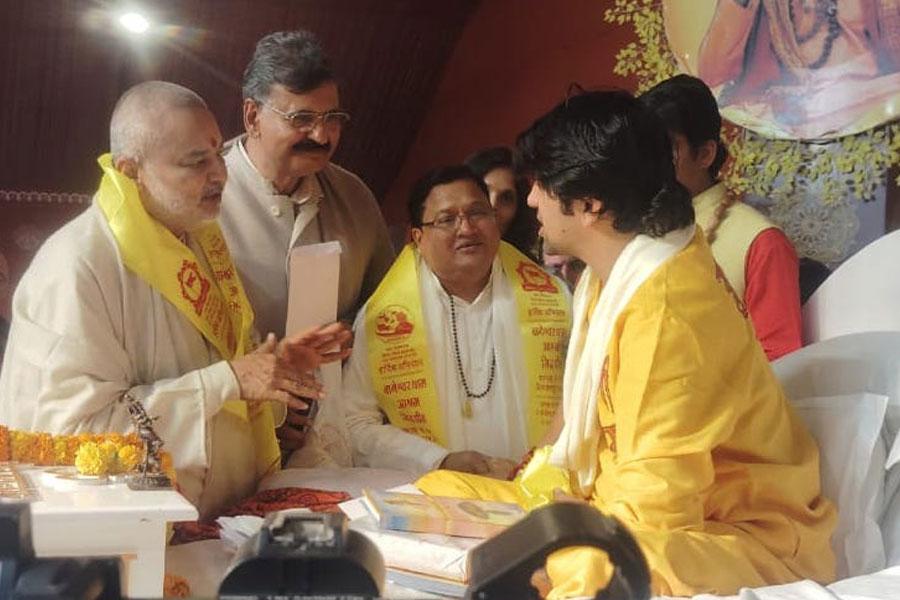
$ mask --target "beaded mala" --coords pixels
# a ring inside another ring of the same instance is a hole
[[[828,26],[820,55],[807,66],[811,69],[819,69],[829,60],[832,51],[834,42],[841,32],[840,24],[837,18],[838,11],[837,0],[816,0],[814,8],[816,19],[812,28],[805,33],[800,33],[797,29],[797,19],[793,0],[788,0],[788,13],[791,27],[798,45],[806,43],[818,34],[823,26]]]
[[[462,413],[465,418],[472,418],[473,414],[472,403],[472,399],[480,399],[487,395],[491,389],[495,378],[496,370],[496,358],[494,348],[492,352],[491,367],[488,382],[486,388],[480,393],[473,393],[470,388],[464,374],[459,346],[455,305],[452,295],[448,293],[450,305],[451,325],[453,343],[458,374],[463,386],[466,396],[463,406]]]
[[[737,200],[737,198],[729,192],[716,208],[714,212],[712,221],[711,221],[707,230],[705,230],[707,242],[711,245],[715,240],[717,236],[717,231],[725,217],[729,209]]]

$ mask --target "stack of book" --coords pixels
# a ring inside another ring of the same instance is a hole
[[[365,535],[377,545],[384,558],[390,580],[401,586],[443,595],[462,597],[468,584],[469,552],[486,538],[498,533],[524,516],[525,512],[515,504],[425,496],[412,486],[403,486],[387,492],[364,489],[364,496],[339,505],[351,520],[350,527]]]

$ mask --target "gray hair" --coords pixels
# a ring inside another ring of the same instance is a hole
[[[273,32],[260,39],[256,46],[254,53],[244,72],[242,90],[244,99],[252,99],[260,102],[267,99],[273,85],[280,84],[297,94],[310,91],[329,81],[334,81],[334,76],[326,56],[317,37],[311,32],[304,30]]]
[[[110,150],[114,161],[119,158],[141,159],[157,140],[157,136],[159,117],[168,110],[179,108],[195,108],[208,109],[207,104],[197,93],[180,85],[164,81],[148,81],[135,85],[124,92],[115,105],[110,122]]]

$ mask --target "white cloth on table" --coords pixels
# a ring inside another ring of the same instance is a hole
[[[381,490],[412,483],[414,477],[409,473],[401,470],[355,467],[351,468],[286,468],[265,478],[260,482],[259,491],[288,487],[305,488],[344,492],[353,497],[360,497],[364,488]]]

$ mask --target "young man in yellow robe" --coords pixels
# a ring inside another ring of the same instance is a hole
[[[675,181],[670,146],[664,129],[627,92],[589,92],[568,99],[539,120],[518,139],[518,150],[534,183],[528,202],[537,208],[544,238],[562,251],[582,259],[588,266],[574,295],[573,326],[564,379],[562,430],[553,445],[538,450],[515,482],[502,482],[446,471],[431,472],[417,482],[425,493],[513,501],[532,507],[569,494],[620,520],[635,536],[649,563],[654,594],[689,595],[700,593],[735,594],[740,587],[783,583],[805,578],[826,582],[833,578],[834,558],[828,542],[836,520],[833,505],[821,495],[817,445],[792,411],[740,306],[694,223],[689,193]],[[611,565],[603,553],[583,547],[553,553],[546,563],[547,597],[563,598],[593,594],[611,578]]]

